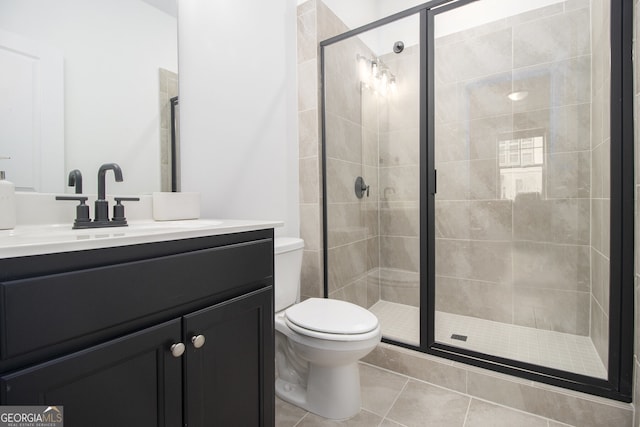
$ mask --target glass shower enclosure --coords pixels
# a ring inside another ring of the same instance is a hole
[[[328,297],[350,300],[370,309],[383,321],[385,336],[413,345],[419,345],[420,319],[420,178],[420,77],[420,24],[418,15],[413,15],[324,47],[325,101],[324,105],[325,133],[326,202],[328,269]]]
[[[624,379],[630,376],[630,353],[623,348],[624,323],[632,309],[622,296],[628,292],[629,255],[623,248],[630,244],[619,226],[629,215],[622,207],[630,197],[616,186],[624,180],[624,135],[631,126],[611,99],[623,99],[617,68],[628,36],[618,35],[611,23],[622,27],[622,6],[605,0],[577,1],[538,0],[520,3],[509,0],[437,1],[427,3],[321,42],[325,280],[325,296],[355,303],[371,310],[380,320],[386,342],[524,377],[623,400],[630,398]]]

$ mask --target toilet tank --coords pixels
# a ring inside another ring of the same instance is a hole
[[[299,299],[300,287],[300,279],[304,242],[303,240],[298,238],[281,237],[274,239],[274,277],[275,313],[295,304]]]

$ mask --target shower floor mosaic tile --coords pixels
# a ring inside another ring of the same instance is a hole
[[[387,338],[414,345],[419,345],[420,333],[420,312],[418,307],[417,307],[380,300],[368,309],[377,316],[382,326],[383,336]]]
[[[607,372],[590,338],[585,336],[581,336],[508,324],[442,312],[436,312],[436,341],[480,352],[600,378],[606,378]],[[380,319],[384,336],[399,341],[416,345],[419,340],[419,308],[385,301],[379,301],[369,309]],[[451,338],[453,334],[466,337],[466,341]]]

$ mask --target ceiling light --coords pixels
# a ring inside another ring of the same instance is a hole
[[[528,91],[515,91],[510,93],[506,96],[512,101],[520,101],[524,99],[528,96]]]

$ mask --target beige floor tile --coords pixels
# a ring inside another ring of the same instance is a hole
[[[407,382],[409,378],[369,365],[359,364],[360,372],[361,390],[362,402],[362,408],[378,415],[384,416],[389,410]]]
[[[464,427],[511,427],[515,426],[522,427],[547,427],[547,420],[542,418],[485,402],[472,398]]]
[[[379,427],[404,427],[403,425],[391,420],[385,419],[382,422]]]
[[[335,426],[356,427],[371,427],[378,426],[382,420],[382,417],[362,409],[361,412],[352,418],[346,420],[338,421],[326,419],[311,413],[310,413],[295,427],[331,427]]]
[[[280,399],[281,398],[276,397],[275,412],[275,425],[278,427],[293,427],[306,415],[306,411]]]
[[[558,422],[551,420],[549,420],[549,427],[574,427],[570,425]]]
[[[470,400],[468,396],[420,382],[411,379],[389,412],[387,418],[410,427],[436,426],[441,427],[462,427]]]

